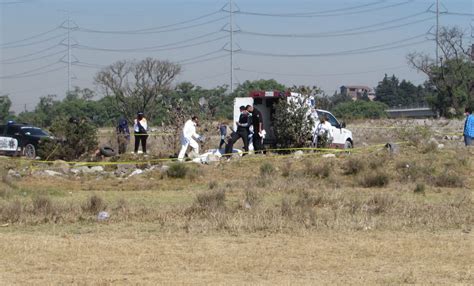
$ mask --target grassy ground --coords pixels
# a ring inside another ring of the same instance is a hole
[[[187,284],[191,283],[204,284],[396,284],[405,283],[468,284],[474,282],[473,253],[474,239],[472,229],[474,218],[473,190],[474,176],[473,150],[452,146],[437,150],[434,146],[416,138],[415,134],[408,134],[410,144],[403,145],[399,153],[390,155],[384,150],[369,149],[351,154],[340,154],[335,158],[321,158],[318,153],[296,158],[292,156],[249,156],[242,159],[202,166],[188,164],[171,166],[171,171],[163,172],[158,169],[143,175],[121,180],[111,175],[40,177],[30,175],[31,169],[14,160],[2,160],[3,178],[0,183],[0,284],[7,284]],[[107,222],[97,222],[97,212],[107,210],[111,216]],[[6,175],[6,169],[20,170],[21,179]]]

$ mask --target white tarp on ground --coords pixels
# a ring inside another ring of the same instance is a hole
[[[17,139],[10,137],[1,137],[0,135],[0,151],[17,151],[18,146],[18,142]]]
[[[219,161],[222,156],[222,153],[224,153],[224,149],[217,150],[219,149],[211,149],[206,152],[200,155],[192,160],[193,162],[198,163],[207,164],[207,163]],[[233,154],[237,154],[241,157],[243,153],[242,150],[237,149],[233,148]]]

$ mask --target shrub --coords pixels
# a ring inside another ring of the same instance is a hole
[[[91,214],[96,214],[101,211],[102,211],[106,208],[106,204],[101,197],[100,197],[96,195],[93,195],[86,200],[86,201],[81,207],[84,212],[93,213]]]
[[[181,163],[174,163],[170,165],[168,170],[167,171],[167,175],[172,178],[185,178],[186,174],[188,173],[188,169],[186,165]]]
[[[10,202],[5,206],[4,206],[0,209],[1,217],[2,221],[11,222],[11,223],[18,222],[20,219],[24,209],[23,205],[19,200],[15,200],[11,202]]]
[[[275,172],[275,169],[272,164],[268,162],[264,162],[260,167],[260,173],[262,177],[273,176]]]
[[[421,126],[413,126],[415,127],[411,127],[401,128],[397,129],[397,134],[399,139],[402,140],[407,141],[410,145],[415,146],[419,146],[423,144],[428,141],[432,134],[431,130],[427,127]]]
[[[297,201],[295,202],[295,206],[297,206],[303,208],[309,208],[322,204],[324,201],[323,196],[312,193],[308,191],[301,191],[298,195]]]
[[[330,176],[332,168],[333,168],[333,162],[331,161],[317,162],[319,163],[315,164],[312,161],[308,160],[305,163],[304,175],[311,177],[323,178],[327,178]]]
[[[375,214],[379,214],[385,212],[391,207],[393,206],[396,200],[393,196],[385,193],[383,194],[376,194],[368,200],[366,204],[368,208],[366,209],[370,212]]]
[[[345,175],[354,175],[360,173],[365,168],[365,164],[363,160],[360,158],[349,158],[344,164],[342,168],[344,172]]]
[[[214,181],[210,181],[208,186],[210,190],[216,189],[218,186],[218,182],[213,180]]]
[[[214,211],[225,208],[225,201],[226,199],[225,192],[221,190],[217,191],[212,191],[198,194],[195,203],[200,210],[209,211]]]
[[[425,194],[425,185],[421,183],[417,184],[414,190],[414,193],[417,194]]]
[[[373,187],[382,187],[387,186],[390,180],[389,176],[385,173],[380,171],[376,171],[372,173],[367,173],[361,177],[360,181],[359,179],[359,184],[364,187],[368,188]]]
[[[434,177],[434,182],[435,186],[442,187],[455,188],[459,187],[460,188],[464,186],[464,180],[458,173],[450,171],[446,171],[438,175],[435,179]]]
[[[302,147],[306,145],[309,138],[311,138],[314,121],[311,116],[308,116],[309,107],[305,105],[303,100],[299,101],[294,101],[280,100],[275,106],[275,121],[273,125],[277,142],[281,146],[286,148],[291,147]]]
[[[43,196],[39,196],[34,198],[33,199],[33,212],[36,214],[50,214],[54,212],[53,204],[50,198]]]
[[[262,198],[259,194],[258,192],[247,189],[244,194],[245,196],[244,200],[244,204],[248,204],[250,207],[254,207],[258,205],[262,200]]]
[[[347,119],[359,119],[370,118],[375,119],[388,117],[385,111],[389,107],[381,102],[362,101],[358,101],[354,101],[344,102],[337,105],[332,109],[333,114],[337,117]]]
[[[60,159],[68,161],[80,158],[82,155],[90,153],[96,150],[98,146],[97,129],[92,123],[85,119],[79,119],[73,122],[65,117],[54,121],[51,127],[51,131],[57,139],[43,139],[38,149],[38,154],[41,158],[49,160],[55,160]]]
[[[292,165],[291,161],[287,161],[287,163],[286,161],[282,167],[282,171],[281,175],[284,177],[289,177],[291,175]]]

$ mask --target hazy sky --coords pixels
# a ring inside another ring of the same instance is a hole
[[[230,53],[224,50],[230,48],[229,21],[229,13],[220,10],[229,8],[227,0],[60,0],[0,0],[0,94],[9,94],[15,111],[32,110],[42,95],[54,94],[63,99],[67,86],[67,29],[59,28],[62,23],[66,26],[68,12],[71,20],[71,27],[77,28],[70,31],[72,58],[72,85],[96,89],[92,79],[100,68],[121,59],[138,59],[153,57],[183,63],[183,71],[176,82],[187,81],[208,88],[230,83]],[[234,50],[234,84],[249,80],[273,78],[287,85],[317,85],[330,95],[342,85],[367,85],[374,88],[386,72],[419,84],[425,80],[424,76],[409,68],[406,62],[408,52],[419,51],[434,54],[435,48],[433,37],[429,32],[434,32],[435,14],[427,11],[436,0],[363,0],[359,1],[317,0],[234,0]],[[440,25],[461,26],[470,36],[474,0],[443,0],[440,9],[444,13],[440,18]]]

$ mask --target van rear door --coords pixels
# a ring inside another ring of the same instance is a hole
[[[237,128],[236,123],[239,119],[240,115],[240,106],[254,105],[254,99],[251,97],[237,97],[234,99],[234,103],[233,122],[233,130],[235,131]]]

